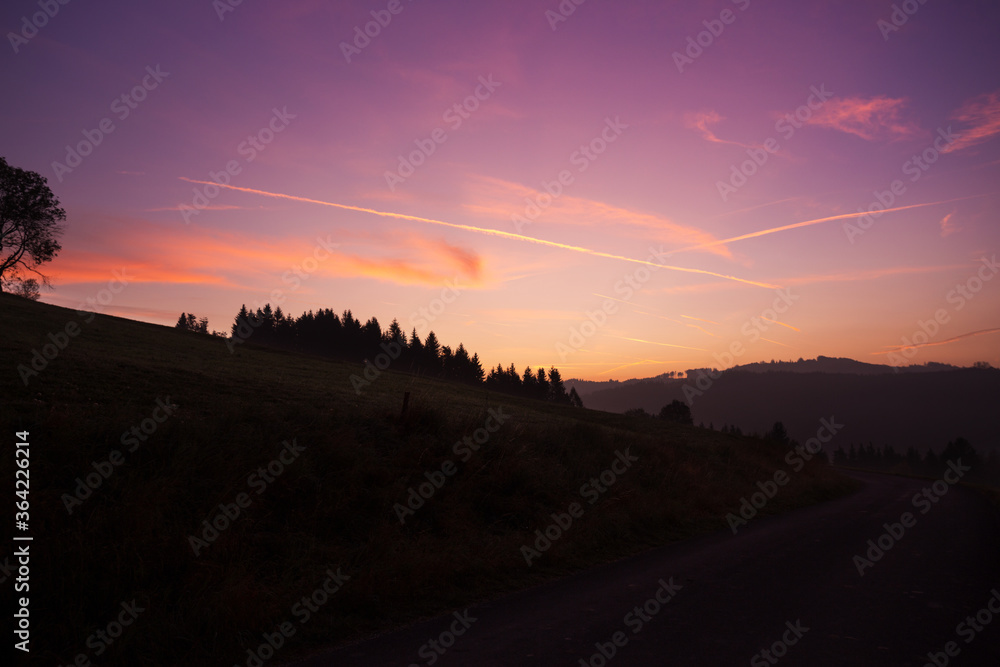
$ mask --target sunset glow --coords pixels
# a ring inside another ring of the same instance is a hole
[[[1000,364],[1000,223],[1000,46],[994,38],[1000,7],[984,2],[926,2],[896,31],[879,27],[892,13],[891,2],[584,2],[564,17],[557,3],[404,2],[389,23],[359,39],[384,3],[183,3],[149,7],[117,0],[100,6],[69,2],[30,38],[20,37],[22,17],[38,10],[34,3],[6,3],[1,15],[6,39],[2,152],[10,164],[43,174],[67,213],[61,253],[43,270],[55,286],[41,300],[170,325],[182,311],[208,317],[210,329],[228,331],[240,306],[278,305],[291,316],[326,307],[402,327],[478,353],[484,365],[558,366],[566,378],[620,379],[722,365],[723,354],[737,341],[747,350],[735,363],[827,355],[885,364],[887,355],[909,350],[909,363]],[[129,283],[108,305],[85,305],[120,273]],[[458,297],[430,321],[417,314],[448,288]],[[713,35],[707,26],[728,8],[735,19]],[[922,323],[942,322],[931,336]]]

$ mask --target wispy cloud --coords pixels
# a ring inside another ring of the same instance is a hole
[[[198,210],[224,211],[233,210],[265,210],[264,206],[248,206],[226,205],[207,205]],[[181,212],[181,204],[168,207],[162,207],[142,209],[143,212],[165,212],[169,211],[176,212]]]
[[[829,100],[805,123],[852,134],[868,141],[906,138],[919,132],[919,128],[914,121],[905,118],[906,99],[878,96],[870,98],[855,97]]]
[[[954,212],[953,212],[946,215],[940,222],[941,237],[946,237],[959,230],[954,221],[953,223]]]
[[[952,152],[980,144],[991,139],[1000,133],[1000,90],[981,95],[968,101],[952,114],[951,118],[959,121],[967,125],[959,132],[960,137],[953,143],[945,148],[943,152]]]
[[[636,259],[583,247],[555,242],[504,231],[461,224],[417,216],[381,211],[373,209],[306,198],[287,194],[271,192],[248,188],[217,184],[218,187],[275,198],[298,201],[371,214],[378,216],[447,227],[489,236],[521,241],[619,261],[651,266],[673,271],[710,276],[775,290],[778,286],[701,269],[662,264],[652,261]],[[210,182],[181,177],[181,180],[208,185]]]
[[[752,145],[730,140],[720,139],[710,128],[711,125],[715,125],[725,119],[725,118],[715,111],[702,111],[689,113],[684,116],[684,122],[687,128],[697,129],[705,140],[714,143],[730,144],[748,148],[754,146]]]
[[[634,227],[637,233],[648,239],[651,233],[658,240],[675,243],[701,243],[710,244],[717,237],[699,228],[677,222],[664,216],[625,208],[602,202],[563,194],[551,202],[538,217],[538,224],[599,228],[606,228],[610,225],[623,228]],[[513,214],[524,215],[528,199],[536,203],[541,199],[547,202],[548,194],[524,185],[491,177],[480,176],[471,181],[467,195],[472,201],[464,205],[464,209],[472,213],[503,221],[509,225]],[[708,252],[729,258],[731,254],[726,247],[707,245]]]
[[[705,349],[673,344],[669,344],[665,343],[634,338],[624,337],[614,337],[623,340],[648,344],[667,347],[690,350],[707,352],[710,351]]]
[[[788,324],[780,321],[767,318],[761,317],[762,320],[785,327],[793,331],[798,332],[802,331],[798,328]]]
[[[960,264],[925,266],[891,267],[832,274],[816,274],[787,278],[782,281],[788,286],[797,286],[809,284],[844,282],[869,281],[889,276],[913,274],[922,274],[953,270],[968,269],[968,265]]]
[[[862,211],[825,217],[790,224],[749,233],[734,237],[714,241],[704,244],[682,248],[670,252],[673,254],[702,249],[715,245],[729,244],[734,242],[763,236],[799,228],[833,221],[850,219],[868,216],[870,213]],[[925,207],[988,196],[990,195],[973,195],[973,196],[950,199],[940,201],[909,205],[881,210],[879,214],[895,212]]]
[[[681,317],[698,321],[700,321],[712,324],[719,324],[718,322],[706,319],[691,316],[685,315],[681,315]]]
[[[368,278],[403,285],[441,286],[448,279],[461,277],[463,287],[479,287],[487,282],[484,259],[474,252],[439,240],[422,238],[415,233],[361,239],[352,252],[347,252],[333,244],[318,253],[315,238],[275,238],[244,232],[240,234],[194,227],[179,236],[145,220],[122,219],[112,238],[104,241],[100,251],[77,247],[65,249],[51,268],[52,277],[62,284],[106,282],[111,276],[110,268],[123,269],[135,283],[205,284],[218,287],[244,289],[265,283],[280,288],[288,287],[282,277],[308,260],[317,260],[315,269],[310,275],[328,278]]]

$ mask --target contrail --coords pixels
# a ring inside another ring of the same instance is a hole
[[[989,193],[934,202],[910,205],[872,212],[863,211],[826,217],[782,226],[750,233],[738,236],[687,247],[672,251],[671,254],[701,249],[771,234],[792,229],[824,223],[825,222],[862,217],[937,205],[947,203],[988,196],[994,193]]]
[[[770,289],[778,289],[780,286],[713,272],[705,270],[674,266],[607,253],[582,247],[559,243],[503,231],[453,223],[427,218],[323,201],[290,195],[221,184],[215,182],[179,177],[182,180],[193,183],[216,186],[222,188],[272,197],[327,206],[381,216],[438,225],[486,235],[522,241],[601,257],[677,271],[711,276]]]
[[[797,332],[800,332],[801,330],[791,325],[775,320],[770,319],[763,317],[760,318],[763,320],[772,323],[780,325]]]
[[[760,340],[762,340],[776,344],[780,346],[791,347],[790,345],[769,339],[761,337]]]
[[[644,360],[644,361],[629,363],[598,373],[600,375],[608,374],[622,369],[640,365],[670,363],[676,362],[677,360],[658,361],[654,360]]]
[[[909,349],[913,349],[931,346],[945,345],[966,338],[993,333],[1000,332],[1000,328],[991,328],[962,334],[942,341],[935,341],[917,344],[895,346],[885,351],[873,352],[872,355],[881,355],[899,352]]]
[[[708,352],[709,351],[702,348],[696,348],[673,344],[669,344],[639,339],[623,337],[617,337],[623,340],[663,346],[674,348]]]
[[[685,318],[704,322],[718,325],[719,323],[714,321],[701,318],[693,317],[694,316],[681,315],[681,317]]]
[[[655,313],[651,313],[640,310],[644,306],[639,306],[628,301],[623,300],[597,293],[591,293],[595,296],[620,302],[631,306],[637,313],[658,318],[692,328],[694,328],[713,337],[719,337],[700,326],[684,322]],[[683,314],[682,317],[689,317]],[[709,320],[701,320],[703,321],[710,322]],[[692,319],[701,319],[699,318],[689,318]],[[718,324],[716,321],[711,323]]]

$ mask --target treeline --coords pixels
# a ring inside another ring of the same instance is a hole
[[[963,438],[948,442],[940,454],[930,449],[921,455],[912,445],[904,452],[897,452],[892,446],[876,447],[870,443],[861,445],[853,444],[847,449],[837,448],[833,453],[833,464],[879,471],[935,477],[940,477],[950,461],[962,460],[962,464],[972,468],[964,479],[1000,486],[1000,454],[995,448],[982,456],[970,442]]]
[[[209,333],[208,328],[208,321],[207,317],[197,318],[194,314],[188,313],[182,313],[175,325],[177,329],[202,333]]]
[[[693,421],[689,406],[685,403],[676,399],[662,407],[657,416],[659,419],[685,425],[693,425]],[[623,414],[635,417],[654,417],[642,407],[626,410]]]
[[[231,327],[231,341],[243,342],[249,339],[258,344],[335,357],[346,360],[363,362],[367,365],[380,356],[390,356],[393,369],[477,385],[484,385],[492,390],[543,400],[582,406],[582,402],[574,389],[567,393],[558,369],[526,368],[523,373],[518,373],[513,363],[506,369],[500,365],[486,374],[477,353],[470,353],[461,343],[455,348],[441,344],[433,330],[422,341],[415,328],[408,337],[395,319],[384,331],[375,316],[363,323],[348,309],[339,315],[331,309],[305,312],[298,318],[288,316],[278,307],[272,310],[270,303],[254,311],[242,306]]]
[[[536,372],[529,366],[525,368],[523,374],[519,375],[513,363],[506,370],[499,363],[497,368],[491,370],[485,381],[487,387],[494,390],[560,403],[571,404],[581,408],[583,404],[574,387],[567,393],[558,369],[551,367],[547,373],[544,368],[539,367]]]

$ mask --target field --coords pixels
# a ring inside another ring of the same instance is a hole
[[[357,393],[350,381],[361,365],[242,345],[231,354],[223,339],[118,318],[86,314],[0,294],[1,431],[7,445],[0,469],[13,488],[15,432],[28,431],[30,444],[30,493],[32,662],[71,665],[81,654],[98,664],[253,664],[262,644],[285,624],[287,636],[268,664],[281,664],[321,646],[342,643],[670,541],[728,528],[726,517],[780,469],[791,478],[760,511],[765,515],[832,498],[853,485],[818,460],[791,473],[783,445],[646,419],[525,400],[387,370]],[[37,374],[27,374],[35,350]]]

